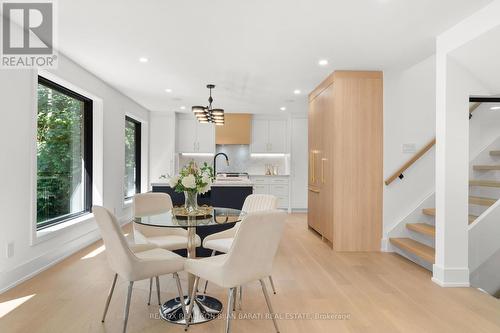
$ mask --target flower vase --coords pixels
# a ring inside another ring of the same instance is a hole
[[[196,213],[198,210],[198,206],[197,199],[198,193],[195,191],[186,191],[184,192],[185,198],[185,204],[184,206],[187,212],[190,214]]]

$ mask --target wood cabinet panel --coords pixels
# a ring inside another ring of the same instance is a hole
[[[336,251],[379,251],[382,234],[382,195],[383,173],[382,166],[383,112],[382,89],[383,81],[381,72],[356,72],[343,71],[335,72],[322,82],[309,96],[309,154],[308,158],[309,172],[308,211],[309,225],[332,243]]]
[[[251,138],[252,114],[231,114],[225,113],[225,124],[222,126],[216,126],[216,144],[242,144],[249,145],[251,142]]]
[[[380,251],[382,232],[382,186],[383,182],[382,157],[383,118],[382,113],[382,78],[347,77],[339,80],[343,82],[335,87],[335,102],[334,106],[335,120],[333,131],[333,148],[335,155],[342,158],[335,159],[333,175],[335,183],[333,197],[342,198],[342,202],[335,201],[334,216],[334,221],[348,221],[348,223],[334,223],[334,229],[335,237],[334,241],[337,251]]]

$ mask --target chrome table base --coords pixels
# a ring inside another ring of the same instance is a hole
[[[223,306],[221,302],[215,298],[205,295],[197,295],[195,299],[195,305],[194,303],[192,318],[189,325],[203,323],[215,319],[221,314]],[[167,301],[159,309],[161,318],[171,323],[185,325],[185,320],[179,297]],[[184,301],[187,308],[190,302],[188,296],[184,296]]]

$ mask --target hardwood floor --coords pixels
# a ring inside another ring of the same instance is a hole
[[[278,294],[271,297],[275,310],[284,316],[302,316],[297,320],[283,319],[278,322],[282,333],[351,332],[500,332],[500,302],[496,299],[471,288],[443,289],[431,282],[429,272],[395,254],[379,253],[336,253],[313,232],[307,229],[306,214],[289,215],[286,229],[275,264],[273,275]],[[0,296],[0,332],[66,332],[121,332],[126,283],[119,278],[105,324],[100,321],[106,297],[113,275],[109,268],[100,242],[88,247],[26,282]],[[147,306],[148,281],[139,281],[133,290],[128,332],[184,332],[183,327],[169,324],[158,318],[158,305]],[[244,288],[243,310],[236,313],[236,317],[267,313],[259,283],[252,283]],[[271,320],[234,320],[232,332],[275,332]],[[223,332],[223,319],[191,327],[190,332]],[[175,281],[169,276],[161,277],[162,301],[175,296]],[[210,283],[208,293],[226,301],[226,292]],[[327,313],[338,314],[336,319],[308,319],[304,316]],[[184,291],[186,288],[186,275],[182,274]],[[14,303],[19,305],[5,314]]]

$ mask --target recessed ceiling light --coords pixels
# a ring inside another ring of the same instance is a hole
[[[491,107],[490,110],[500,110],[500,106],[493,106],[495,107]]]
[[[172,89],[168,88],[167,89],[166,87],[165,92],[170,93],[172,92]]]
[[[148,58],[144,57],[140,57],[139,60],[139,62],[144,63],[146,63],[150,60]]]
[[[292,92],[297,95],[300,94],[301,94],[301,90],[297,89],[296,89]]]
[[[318,61],[318,63],[320,66],[324,66],[328,65],[328,60],[324,59],[322,59]]]
[[[184,106],[180,106],[181,111],[182,110],[185,110],[187,108]]]
[[[280,107],[281,112],[282,111],[285,111],[286,109],[286,107],[282,106],[284,107]]]

